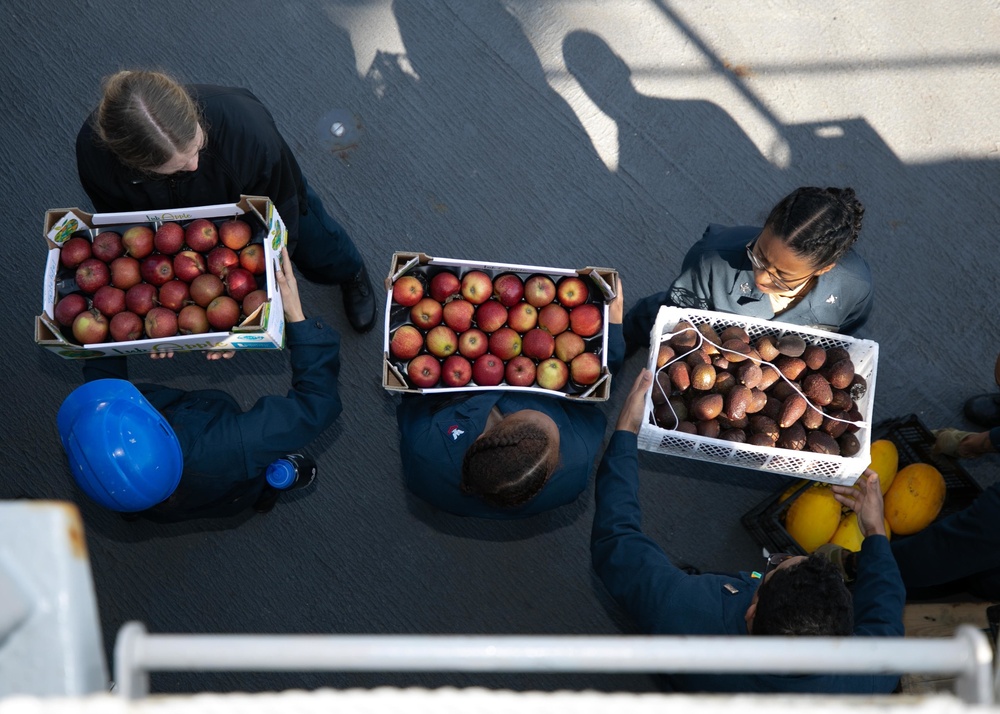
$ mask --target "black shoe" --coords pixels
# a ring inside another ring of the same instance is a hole
[[[365,333],[369,331],[374,327],[376,320],[376,303],[371,283],[366,269],[363,265],[359,272],[350,280],[342,284],[343,298],[346,315],[352,327],[356,332]]]
[[[994,393],[989,393],[970,398],[964,405],[964,413],[967,419],[985,428],[991,428],[1000,426],[1000,394]]]
[[[281,491],[266,484],[263,490],[254,504],[253,509],[256,513],[263,514],[270,512],[273,508],[281,492]]]

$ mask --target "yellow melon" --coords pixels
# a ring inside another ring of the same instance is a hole
[[[839,525],[830,542],[852,551],[859,551],[861,547],[864,537],[861,532],[858,523],[857,514],[852,511],[844,515]],[[891,529],[886,518],[884,525],[887,538],[891,538]]]
[[[778,502],[781,503],[791,497],[807,480],[802,479],[796,479],[780,496]]]
[[[807,553],[813,553],[819,546],[828,542],[838,528],[841,518],[841,505],[835,498],[829,485],[819,483],[804,491],[789,507],[785,517],[785,527],[789,534]]]
[[[946,494],[946,485],[943,477],[939,471],[929,464],[916,463],[905,467],[898,472],[884,498],[885,514],[893,533],[907,535],[917,532],[933,522],[943,506]]]
[[[886,494],[897,474],[898,466],[898,449],[892,441],[884,439],[872,442],[870,450],[871,463],[869,467],[879,475],[880,485],[882,493]]]

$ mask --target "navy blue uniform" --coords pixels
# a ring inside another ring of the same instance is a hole
[[[433,506],[457,515],[501,519],[524,518],[573,502],[587,486],[606,428],[606,417],[595,405],[557,397],[497,390],[452,397],[405,395],[397,409],[401,453],[405,482],[410,491]],[[466,450],[485,430],[488,416],[495,405],[504,415],[524,409],[537,410],[551,417],[560,430],[560,464],[540,493],[527,503],[512,509],[494,508],[476,496],[465,494],[460,490],[462,461]],[[613,375],[620,368],[624,355],[624,344],[620,325],[609,325],[608,366]]]
[[[638,455],[637,436],[627,431],[614,432],[598,470],[596,482],[596,509],[590,546],[594,568],[610,594],[636,622],[641,633],[664,635],[748,635],[744,616],[760,582],[746,574],[730,576],[712,574],[690,575],[674,566],[664,551],[641,530],[641,513],[638,496]],[[856,636],[903,637],[902,619],[905,591],[885,536],[870,536],[863,541],[853,599]],[[790,692],[881,694],[892,692],[899,678],[893,675],[708,675],[680,673],[666,676],[669,682],[677,691]]]
[[[853,335],[868,319],[873,303],[873,288],[870,270],[865,260],[852,250],[840,258],[833,269],[817,277],[814,286],[796,303],[776,317],[769,297],[757,288],[746,247],[763,230],[754,226],[727,227],[711,224],[685,257],[680,274],[668,290],[642,299],[629,310],[624,319],[624,334],[629,353],[641,347],[648,347],[650,333],[660,307],[665,305],[738,314],[766,320],[773,320]]]
[[[286,396],[263,396],[245,413],[229,394],[216,390],[185,391],[153,384],[136,384],[137,388],[168,421],[178,437],[184,460],[184,469],[178,488],[169,499],[140,514],[152,520],[168,522],[204,517],[224,517],[240,512],[254,503],[265,485],[264,471],[275,459],[302,449],[333,423],[343,409],[336,386],[339,369],[339,335],[321,320],[309,319],[286,324],[286,344],[291,353],[292,387]],[[86,381],[108,378],[128,379],[126,357],[113,357],[85,361],[84,376]]]

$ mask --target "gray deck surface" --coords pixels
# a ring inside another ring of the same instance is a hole
[[[40,230],[46,208],[90,205],[76,178],[72,141],[97,99],[101,77],[125,67],[163,68],[183,80],[247,86],[269,106],[313,186],[351,231],[376,279],[384,278],[393,250],[419,250],[438,256],[568,267],[611,266],[624,276],[627,303],[666,286],[707,223],[761,223],[772,204],[798,185],[852,185],[868,208],[858,249],[873,266],[878,304],[863,336],[880,342],[875,420],[916,412],[930,425],[960,424],[964,397],[992,388],[992,364],[1000,345],[994,256],[1000,205],[997,80],[1000,57],[1000,11],[995,3],[929,3],[922,11],[866,3],[614,2],[482,0],[160,3],[56,0],[4,8],[0,77],[4,100],[0,136],[6,264],[0,357],[4,373],[0,496],[76,500],[83,512],[107,646],[125,620],[142,620],[153,632],[606,634],[633,631],[591,572],[588,544],[594,489],[572,506],[524,522],[494,523],[443,516],[408,496],[401,482],[393,397],[380,388],[381,333],[356,336],[345,323],[338,290],[302,283],[306,312],[325,316],[343,332],[342,417],[311,449],[321,463],[318,489],[283,501],[268,516],[169,527],[125,522],[88,504],[72,486],[54,425],[59,403],[81,380],[79,367],[33,345],[32,320],[39,313],[45,249]],[[644,453],[640,459],[645,528],[673,558],[710,570],[749,569],[759,564],[759,552],[738,519],[783,482],[778,476]],[[649,690],[657,685],[646,676],[386,674],[234,674],[155,674],[155,691],[181,691],[401,684]],[[166,363],[133,357],[132,377],[184,388],[225,388],[248,407],[259,395],[288,389],[288,355],[268,352],[212,363],[191,354]],[[338,107],[356,115],[363,127],[357,147],[340,155],[325,149],[315,128],[320,117]],[[630,359],[606,412],[611,420],[645,356]],[[994,480],[995,457],[967,467],[984,486]]]

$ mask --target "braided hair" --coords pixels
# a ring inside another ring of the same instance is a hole
[[[550,441],[546,432],[535,424],[519,423],[507,425],[503,421],[487,431],[468,448],[463,459],[460,487],[462,492],[480,497],[489,505],[500,508],[514,508],[528,502],[541,491],[554,470],[549,459]]]
[[[105,79],[102,99],[95,114],[94,129],[101,142],[124,164],[138,170],[151,171],[168,162],[176,155],[188,149],[197,136],[197,127],[203,123],[198,107],[184,87],[165,74],[149,71],[121,71]]]
[[[864,208],[852,188],[836,188],[800,187],[780,201],[770,212],[765,225],[775,236],[780,238],[797,253],[810,261],[818,269],[833,264],[849,251],[857,240],[862,224]]]

